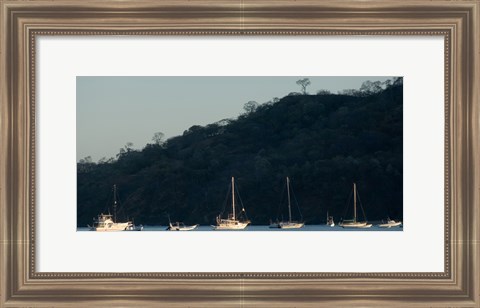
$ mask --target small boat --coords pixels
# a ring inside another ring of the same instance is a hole
[[[292,222],[288,221],[290,222],[281,222],[278,224],[278,228],[283,229],[298,229],[304,227],[305,223],[303,222]]]
[[[143,231],[143,227],[144,228],[142,224],[141,224],[137,226],[133,223],[132,223],[128,225],[125,231]]]
[[[327,221],[326,225],[331,226],[329,227],[334,227],[335,225],[334,221],[333,216],[329,216],[328,214],[328,210],[327,212]]]
[[[182,222],[176,222],[172,224],[170,221],[168,228],[167,226],[166,230],[171,231],[190,231],[196,229],[199,225],[197,224],[188,226],[186,225]]]
[[[289,220],[287,221],[281,221],[270,225],[270,228],[291,229],[297,229],[301,228],[306,224],[302,221],[292,221],[291,203],[290,192],[290,181],[289,177],[286,177],[287,192],[288,200],[288,206]],[[301,217],[301,212],[300,215]]]
[[[402,222],[400,221],[391,220],[390,218],[387,218],[387,222],[385,223],[379,224],[378,227],[384,228],[388,228],[400,226],[402,225]]]
[[[132,221],[129,221],[129,224],[125,230],[126,231],[143,231],[144,228],[142,224],[138,225],[137,227],[134,222],[132,218]]]
[[[93,231],[123,231],[127,229],[129,225],[129,222],[119,223],[120,222],[115,222],[115,220],[111,214],[105,214],[101,213],[103,214],[98,215],[98,217],[93,219],[93,226],[89,226],[90,230]]]
[[[117,200],[117,195],[116,184],[113,187],[113,194],[114,198],[113,207],[114,213],[113,215],[109,214],[104,214],[102,213],[93,219],[93,226],[88,226],[91,231],[107,232],[110,231],[124,231],[128,229],[128,227],[134,224],[130,221],[124,222],[117,222],[116,218]]]
[[[246,212],[242,203],[242,209],[240,215],[236,215],[235,202],[235,181],[233,176],[231,179],[232,203],[232,212],[228,214],[227,218],[222,218],[220,213],[216,218],[216,225],[211,226],[216,230],[240,230],[245,229],[250,222],[246,217]],[[244,213],[246,220],[241,221],[237,218]]]
[[[353,183],[354,206],[354,215],[353,219],[349,220],[344,220],[339,223],[340,226],[344,228],[368,228],[372,227],[372,224],[368,224],[365,217],[365,213],[364,215],[365,221],[357,221],[357,194],[356,183]],[[363,209],[362,207],[362,211],[363,213]]]
[[[168,231],[190,231],[195,229],[199,226],[198,224],[189,226],[186,225],[182,222],[176,222],[172,224],[170,220],[170,217],[168,217],[169,221],[169,226],[165,229]]]

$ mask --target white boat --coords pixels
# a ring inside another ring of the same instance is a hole
[[[181,222],[177,222],[173,223],[169,223],[169,227],[167,227],[167,230],[170,231],[190,231],[196,229],[199,225],[197,224],[188,226]]]
[[[278,228],[283,229],[297,229],[301,228],[306,224],[303,222],[281,222],[278,224]]]
[[[391,220],[390,218],[387,218],[387,222],[385,223],[379,224],[378,227],[387,228],[395,227],[403,225],[402,224],[402,222],[400,221]]]
[[[93,219],[93,226],[88,226],[91,231],[105,232],[114,231],[124,231],[128,229],[128,228],[134,224],[130,221],[124,222],[117,222],[116,219],[117,200],[117,196],[116,185],[113,186],[114,204],[113,202],[114,215],[108,214],[101,214],[97,216],[98,217]]]
[[[300,221],[292,221],[291,205],[290,190],[290,181],[289,177],[286,177],[287,192],[288,200],[288,206],[289,220],[287,221],[283,221],[275,223],[270,225],[270,228],[291,229],[297,229],[302,228],[305,224],[304,222]]]
[[[232,202],[232,212],[228,214],[227,218],[222,218],[221,215],[216,217],[216,225],[212,226],[215,230],[240,230],[245,229],[249,223],[251,222],[247,219],[241,222],[236,214],[235,205],[235,184],[234,177],[232,177],[231,180]],[[241,213],[245,213],[245,210],[242,205]]]
[[[335,225],[334,221],[333,216],[329,216],[328,214],[328,210],[327,212],[327,221],[326,225],[331,226],[329,227],[334,227]]]
[[[356,183],[353,183],[354,206],[354,215],[353,219],[349,220],[344,220],[339,223],[340,226],[344,228],[368,228],[372,227],[372,224],[368,224],[367,221],[357,221],[357,196]]]
[[[190,231],[195,229],[199,226],[198,224],[189,226],[186,225],[182,222],[176,222],[172,224],[170,220],[170,217],[168,217],[169,221],[169,226],[165,229],[168,231]]]
[[[112,215],[110,214],[105,214],[101,213],[103,214],[98,215],[98,217],[93,219],[93,226],[89,226],[91,231],[123,231],[127,229],[129,225],[129,222],[119,223],[114,220]]]

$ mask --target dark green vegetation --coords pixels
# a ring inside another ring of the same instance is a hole
[[[167,224],[167,213],[174,219],[189,223],[214,224],[215,218],[224,208],[230,177],[234,176],[247,213],[253,224],[267,224],[277,218],[286,176],[290,177],[295,195],[307,224],[325,223],[327,209],[337,222],[342,217],[351,219],[352,207],[346,213],[346,206],[354,181],[356,182],[364,209],[369,221],[387,218],[403,219],[403,157],[402,152],[403,86],[400,78],[379,87],[371,83],[359,91],[351,90],[336,95],[323,91],[316,95],[294,93],[279,100],[249,107],[246,113],[233,120],[224,120],[204,127],[192,126],[184,134],[161,142],[161,136],[142,150],[134,150],[127,146],[118,154],[117,159],[95,163],[83,160],[78,163],[77,202],[78,226],[91,224],[93,216],[106,211],[111,197],[113,184],[117,184],[122,208],[119,215],[134,217],[136,223],[151,224]],[[284,202],[281,213],[286,218],[287,209]],[[295,205],[292,213],[298,217]]]

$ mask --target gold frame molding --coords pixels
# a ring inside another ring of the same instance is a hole
[[[102,305],[122,306],[209,307],[264,307],[375,306],[429,307],[446,306],[480,307],[480,133],[479,83],[480,65],[480,0],[443,1],[345,0],[282,0],[276,1],[258,0],[200,0],[84,1],[80,0],[28,1],[0,0],[0,278],[0,306],[11,307],[36,306],[74,306],[82,307]],[[37,36],[43,35],[352,35],[432,35],[445,37],[445,265],[442,273],[48,273],[35,271],[35,45]]]

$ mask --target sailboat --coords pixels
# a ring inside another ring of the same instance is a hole
[[[286,177],[287,192],[288,200],[288,206],[289,220],[287,221],[280,221],[270,225],[271,228],[292,229],[296,229],[301,228],[303,227],[305,223],[304,222],[292,221],[291,205],[290,190],[290,181],[289,177]]]
[[[232,212],[228,214],[228,218],[221,218],[221,215],[217,216],[216,221],[217,225],[211,226],[216,230],[240,230],[245,229],[250,222],[248,219],[244,221],[240,221],[236,215],[235,204],[235,181],[233,176],[231,179],[232,202]],[[242,204],[242,208],[241,212],[244,213],[245,211]]]
[[[334,227],[335,225],[334,221],[333,216],[329,216],[328,211],[327,212],[327,221],[326,225],[331,226],[329,227]]]
[[[357,221],[357,194],[356,183],[353,183],[354,206],[354,216],[352,220],[344,220],[338,224],[344,228],[368,228],[372,226],[372,224],[368,224],[367,221]]]
[[[379,224],[378,227],[387,228],[395,227],[403,225],[401,221],[396,221],[389,218],[387,218],[387,222],[385,223]]]
[[[117,190],[116,185],[113,185],[113,192],[114,198],[113,207],[114,213],[113,215],[109,214],[104,214],[102,213],[93,219],[93,226],[89,226],[91,231],[98,231],[102,232],[111,231],[124,231],[128,229],[128,228],[134,224],[130,221],[124,222],[116,222],[117,198]]]

